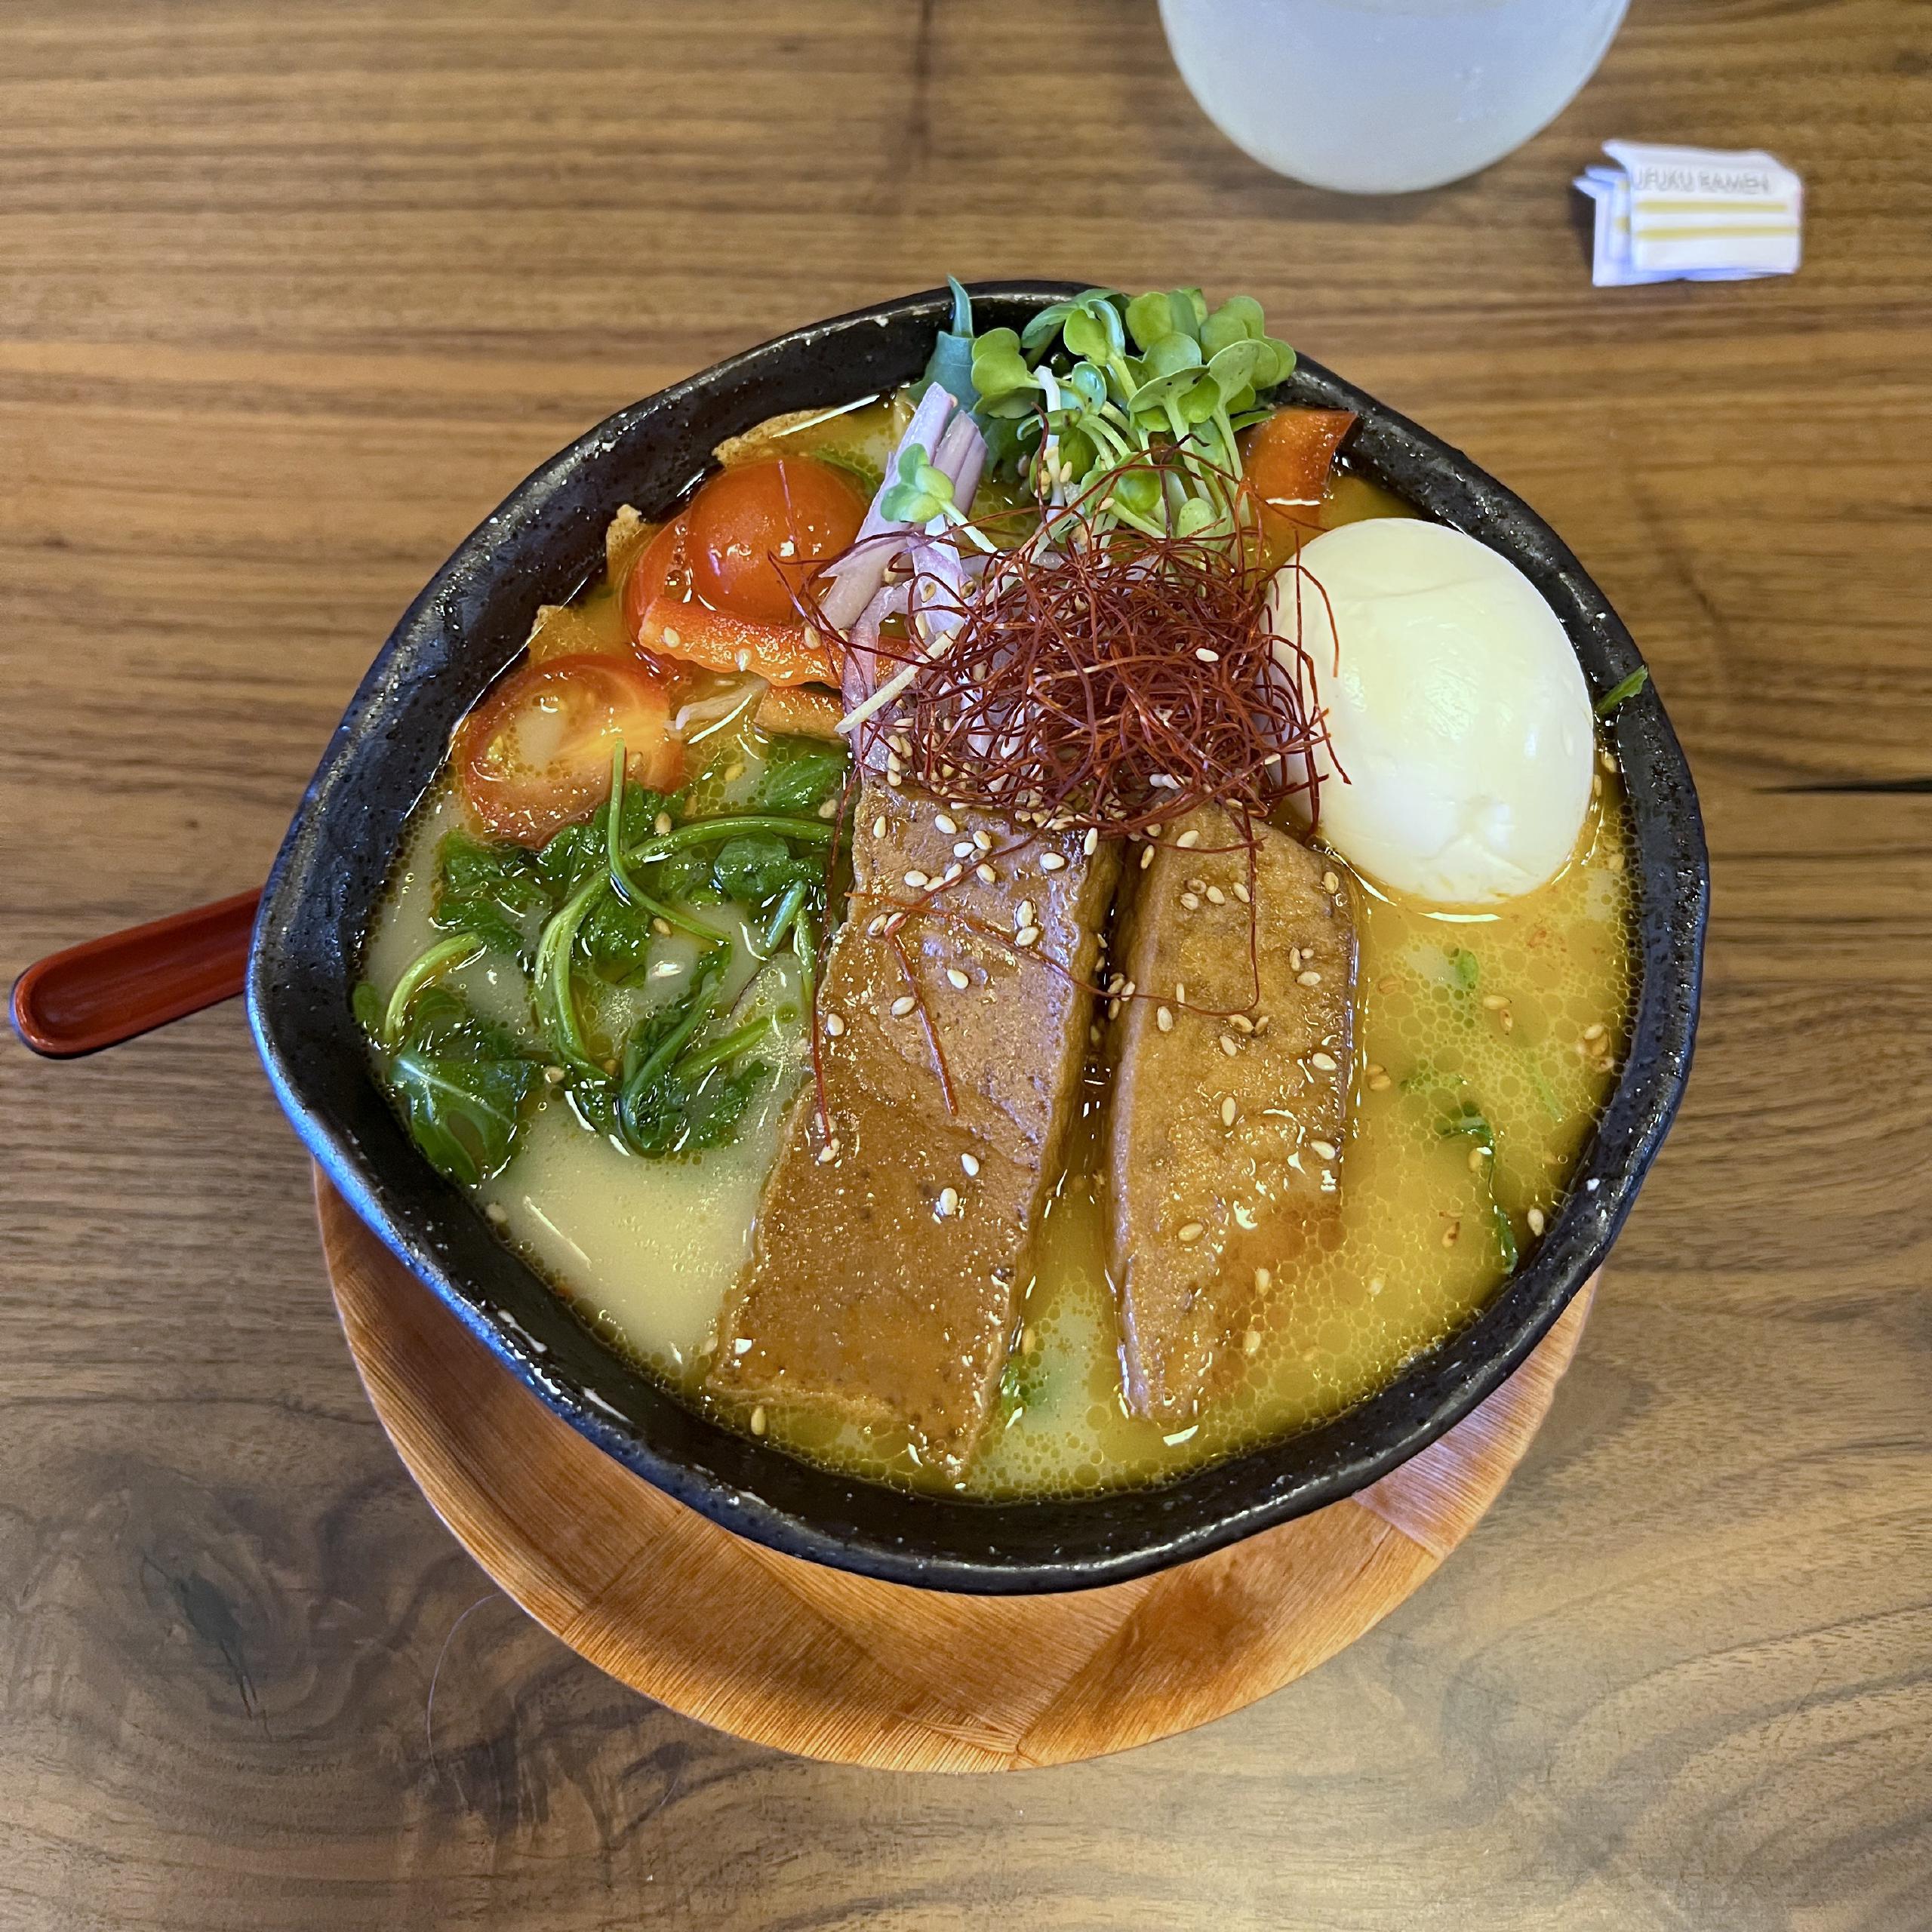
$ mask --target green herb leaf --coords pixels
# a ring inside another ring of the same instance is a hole
[[[774,736],[764,746],[764,768],[750,802],[754,811],[814,814],[826,800],[838,794],[844,783],[849,757],[844,745],[821,738],[800,736]]]
[[[460,996],[445,987],[432,986],[416,996],[405,1035],[382,1067],[383,1081],[402,1109],[406,1124],[417,1146],[439,1172],[471,1186],[501,1171],[515,1152],[528,1102],[539,1081],[539,1069],[505,1030],[476,1017]]]
[[[1454,983],[1459,989],[1465,992],[1473,991],[1478,982],[1480,968],[1477,956],[1467,948],[1456,948],[1449,954],[1450,963]]]
[[[534,927],[554,909],[557,896],[540,874],[537,857],[523,847],[506,842],[482,841],[462,831],[453,831],[445,838],[440,848],[432,922],[441,931],[469,934],[491,950],[520,958],[528,952],[534,937]]]
[[[1607,718],[1624,702],[1644,688],[1651,679],[1647,667],[1640,666],[1638,669],[1618,682],[1598,701],[1594,707],[1595,715],[1599,718]]]
[[[780,896],[795,883],[816,884],[824,879],[824,863],[819,854],[796,854],[781,837],[767,832],[755,832],[732,838],[719,848],[712,861],[712,876],[718,890],[726,897],[761,908]]]

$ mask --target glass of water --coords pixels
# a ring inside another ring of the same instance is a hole
[[[1161,16],[1178,70],[1204,110],[1226,136],[1263,165],[1314,186],[1358,193],[1389,193],[1432,187],[1478,171],[1512,150],[1555,118],[1595,70],[1622,21],[1629,0],[1160,0]]]

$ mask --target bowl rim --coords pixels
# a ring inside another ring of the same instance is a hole
[[[599,1343],[572,1347],[558,1323],[586,1341],[589,1334],[509,1249],[488,1233],[472,1204],[408,1149],[417,1174],[394,1170],[394,1142],[325,1091],[354,968],[339,936],[375,903],[344,879],[373,850],[355,783],[398,758],[413,660],[457,663],[464,600],[505,592],[506,558],[518,546],[582,541],[588,524],[570,494],[600,462],[690,422],[714,398],[747,426],[776,412],[757,398],[816,358],[862,359],[949,313],[948,291],[931,289],[791,329],[614,413],[531,472],[451,555],[398,621],[348,706],[294,816],[266,887],[251,949],[247,991],[250,1024],[273,1090],[312,1155],[361,1217],[506,1367],[580,1432],[648,1481],[727,1529],[795,1556],[901,1584],[988,1594],[1038,1593],[1115,1584],[1200,1556],[1358,1492],[1428,1446],[1486,1399],[1523,1361],[1609,1251],[1681,1103],[1694,1048],[1709,889],[1708,855],[1689,768],[1653,681],[1618,707],[1614,729],[1632,817],[1641,971],[1625,1066],[1573,1173],[1571,1194],[1533,1255],[1462,1329],[1412,1358],[1394,1380],[1337,1416],[1152,1487],[1005,1502],[912,1494],[821,1469],[701,1417]],[[1315,362],[1300,361],[1287,399],[1355,411],[1350,462],[1432,518],[1481,540],[1524,570],[1561,618],[1595,699],[1643,666],[1630,635],[1566,546],[1525,503],[1452,447]],[[969,284],[977,308],[1018,315],[1093,285],[1066,281]],[[374,829],[387,863],[402,828],[394,814]],[[340,991],[343,1014],[315,1017],[315,997]],[[860,382],[826,399],[844,402],[875,385]],[[596,512],[595,542],[617,504]]]

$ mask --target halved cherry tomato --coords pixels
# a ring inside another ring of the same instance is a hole
[[[682,597],[689,586],[689,574],[686,557],[687,518],[682,513],[663,525],[637,555],[625,577],[622,592],[623,617],[629,635],[635,640],[641,629],[645,611],[654,599],[661,597]]]
[[[773,624],[798,622],[792,592],[817,565],[838,555],[854,542],[863,520],[866,505],[841,473],[825,464],[803,457],[764,458],[724,470],[703,485],[685,512],[692,589],[706,603],[740,617]]]
[[[754,672],[775,685],[831,682],[834,675],[826,649],[801,623],[782,624],[750,619],[697,601],[660,595],[645,605],[635,635],[638,650],[650,660],[673,659],[723,673]]]
[[[1351,411],[1284,407],[1245,433],[1241,440],[1244,472],[1259,494],[1291,521],[1315,524],[1313,507],[1319,503],[1327,484],[1337,447],[1356,419]]]
[[[683,777],[684,749],[668,732],[672,700],[669,682],[645,665],[609,656],[582,654],[526,665],[498,685],[459,728],[454,749],[464,800],[473,822],[494,835],[534,847],[541,844],[563,826],[588,814],[608,797],[614,745],[622,739],[629,780],[654,790],[674,789]]]

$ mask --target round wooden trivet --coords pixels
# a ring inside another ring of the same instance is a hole
[[[676,1711],[743,1738],[795,1754],[882,1768],[964,1771],[1063,1764],[1117,1751],[1202,1724],[1263,1697],[1336,1654],[1404,1600],[1474,1527],[1529,1444],[1577,1346],[1595,1284],[1586,1287],[1518,1373],[1481,1408],[1423,1454],[1360,1495],[1189,1564],[1123,1585],[1051,1596],[1004,1598],[945,1594],[877,1582],[783,1555],[732,1536],[646,1484],[591,1445],[503,1371],[360,1222],[318,1174],[317,1208],[337,1308],[361,1377],[383,1425],[426,1497],[481,1565],[528,1612],[601,1669]]]

